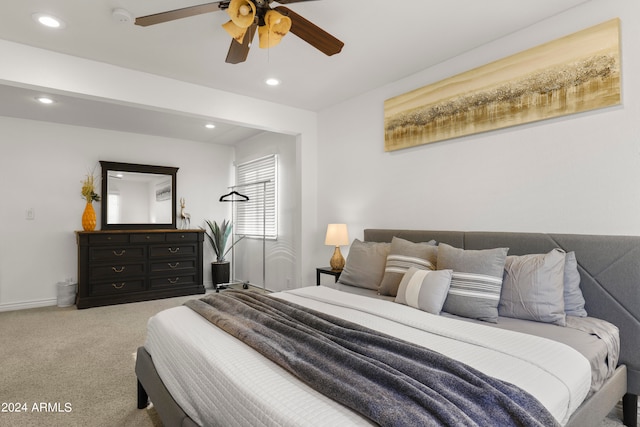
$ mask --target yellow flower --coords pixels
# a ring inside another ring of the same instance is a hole
[[[87,175],[84,181],[82,181],[82,188],[81,193],[88,203],[95,201],[97,202],[100,201],[100,197],[95,191],[94,181],[95,179],[93,175]]]

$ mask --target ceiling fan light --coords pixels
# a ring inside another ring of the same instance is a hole
[[[242,28],[247,28],[252,25],[255,19],[256,12],[256,8],[253,2],[246,0],[232,0],[229,5],[227,9],[227,13],[230,17],[234,24]]]
[[[226,23],[222,25],[222,26],[229,35],[239,43],[242,43],[244,37],[247,30],[247,28],[243,28],[238,26],[231,20]]]
[[[274,10],[269,10],[264,16],[265,25],[258,28],[259,36],[259,48],[270,48],[275,46],[280,43],[281,39],[288,33],[291,27],[291,20],[289,17],[285,16]]]

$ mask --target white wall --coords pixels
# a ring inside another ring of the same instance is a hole
[[[227,215],[227,208],[214,200],[214,195],[223,193],[228,186],[233,154],[232,147],[40,122],[0,117],[2,136],[0,143],[0,192],[2,199],[0,214],[0,310],[56,304],[56,283],[67,278],[77,279],[77,252],[74,231],[82,229],[81,218],[85,203],[80,194],[82,180],[94,167],[96,175],[100,174],[100,160],[179,167],[177,178],[177,196],[186,198],[186,211],[190,213],[192,229],[204,225],[204,217]],[[211,286],[210,269],[204,269],[205,285]],[[35,220],[26,220],[26,212],[31,207],[35,212]],[[98,230],[100,227],[100,203],[94,203],[98,216]]]
[[[296,231],[300,226],[301,213],[300,198],[300,181],[296,141],[294,137],[282,134],[272,133],[264,133],[236,145],[236,165],[272,154],[278,154],[278,240],[267,240],[265,244],[265,262],[264,281],[266,289],[274,291],[282,290],[299,286],[296,276],[296,267],[298,263],[298,254],[300,250],[296,236]],[[235,270],[237,279],[246,280],[255,285],[263,286],[263,251],[261,239],[245,239],[239,243],[235,252]]]
[[[0,39],[0,57],[7,59],[0,68],[0,81],[14,86],[43,89],[50,93],[87,98],[105,99],[111,102],[194,115],[230,123],[243,124],[268,131],[284,133],[295,138],[297,160],[296,165],[300,198],[300,219],[294,234],[298,260],[295,269],[294,283],[301,283],[302,274],[309,275],[314,263],[310,256],[313,252],[317,223],[316,191],[317,186],[316,165],[317,124],[315,113],[268,102],[141,72],[23,45]],[[6,262],[0,260],[0,290],[7,281],[15,281],[20,275],[14,273],[15,266],[5,267]],[[0,309],[6,301],[23,301],[22,294],[32,299],[48,298],[40,292],[37,297],[20,291],[18,295],[9,295],[10,299],[6,299],[0,291]],[[85,150],[96,160],[105,156],[93,154],[90,143],[94,138],[85,133],[80,149]],[[129,145],[122,145],[117,152],[123,158],[110,160],[130,162]],[[155,158],[166,159],[171,156],[149,150]],[[187,199],[187,211],[193,210],[189,195],[184,195]],[[47,63],[47,73],[41,73],[43,63]],[[197,154],[193,156],[200,162],[207,161]],[[224,187],[228,186],[230,174],[225,177]],[[52,177],[51,181],[54,185],[59,180]],[[212,210],[208,217],[218,216]],[[29,259],[22,259],[21,263],[28,263]],[[71,164],[74,168],[79,166],[77,162]]]
[[[315,257],[317,265],[326,264],[332,253],[322,243],[327,222],[347,222],[351,239],[362,238],[363,228],[388,227],[433,229],[523,231],[640,235],[640,77],[640,3],[635,0],[595,0],[567,12],[402,80],[323,111],[319,115],[318,164],[318,220]],[[616,17],[621,17],[623,105],[616,107],[455,139],[388,153],[383,150],[383,103],[386,99],[488,63]]]

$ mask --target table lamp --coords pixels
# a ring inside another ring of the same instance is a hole
[[[332,257],[330,261],[331,270],[342,270],[345,265],[345,260],[340,251],[340,245],[349,245],[349,238],[346,224],[328,224],[325,242],[325,245],[336,246]]]

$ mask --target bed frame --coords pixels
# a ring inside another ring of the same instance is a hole
[[[606,320],[616,325],[620,331],[621,347],[619,365],[614,374],[601,389],[582,404],[569,420],[568,427],[597,426],[622,398],[624,423],[628,427],[638,427],[637,398],[640,393],[640,236],[616,236],[528,233],[482,232],[377,229],[368,229],[363,232],[366,241],[390,242],[394,235],[415,242],[434,240],[467,249],[486,249],[500,247],[509,247],[509,255],[521,255],[531,253],[545,253],[557,247],[568,251],[575,251],[581,280],[581,288],[586,301],[586,309],[590,316]],[[150,399],[165,425],[176,426],[196,426],[170,395],[158,375],[151,357],[143,347],[139,347],[135,371],[138,378],[138,408],[145,409]]]

